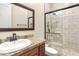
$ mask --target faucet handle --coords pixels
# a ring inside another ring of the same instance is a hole
[[[14,38],[10,37],[10,42],[14,40],[12,39]]]
[[[0,43],[1,45],[2,41],[0,38]]]
[[[5,40],[5,42],[10,41],[10,37],[7,37]]]

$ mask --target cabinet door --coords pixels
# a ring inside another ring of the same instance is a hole
[[[39,55],[41,56],[45,56],[45,43],[39,46]]]
[[[38,47],[35,48],[30,50],[22,54],[22,56],[38,56]]]

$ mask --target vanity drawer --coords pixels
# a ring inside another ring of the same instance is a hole
[[[35,48],[26,52],[21,55],[23,56],[38,56],[38,47]]]

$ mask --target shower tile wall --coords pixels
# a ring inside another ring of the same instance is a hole
[[[57,28],[54,29],[55,30],[55,29],[57,30],[52,33],[54,34],[46,34],[49,35],[47,41],[48,43],[51,47],[56,49],[60,51],[58,52],[62,51],[62,55],[79,55],[79,7],[75,7],[70,9],[64,10],[62,11],[57,14],[59,18],[58,19],[58,23]],[[53,17],[52,20],[53,22]],[[51,29],[52,30],[53,30],[53,28]],[[51,19],[50,17],[49,19]]]
[[[63,21],[63,45],[64,49],[66,49],[67,50],[68,48],[68,51],[76,52],[79,56],[79,12],[78,14],[79,10],[79,7],[75,7],[67,10],[64,11],[69,13],[65,15]],[[73,53],[72,55],[74,55]],[[66,55],[67,55],[67,54],[66,53]]]

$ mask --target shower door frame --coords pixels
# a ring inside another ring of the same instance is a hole
[[[79,6],[79,4],[74,4],[76,5],[73,5],[63,8],[51,11],[44,13],[44,37],[46,40],[46,15],[52,13],[64,10],[75,7]]]

